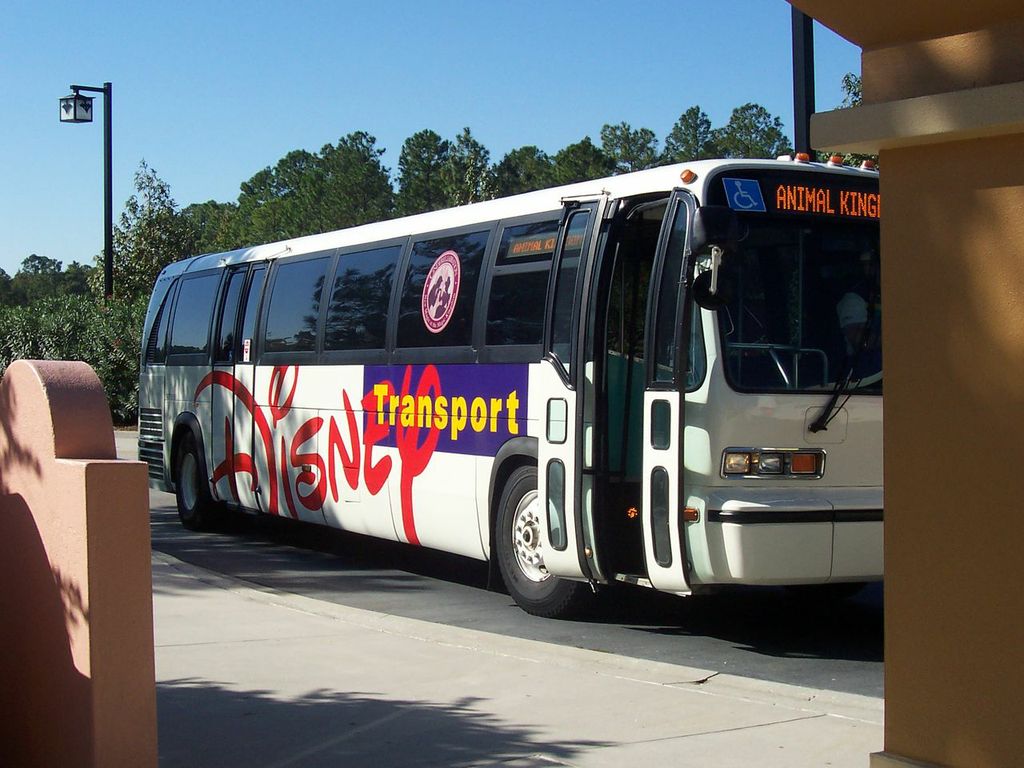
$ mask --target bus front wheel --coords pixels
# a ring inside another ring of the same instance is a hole
[[[188,432],[182,439],[177,456],[175,479],[175,492],[177,509],[180,521],[185,528],[198,531],[209,529],[216,521],[217,511],[207,486],[205,469],[201,461],[194,436]]]
[[[499,568],[506,587],[517,604],[528,613],[547,618],[566,616],[578,608],[590,592],[584,584],[559,578],[550,574],[544,565],[544,550],[539,530],[542,522],[536,467],[522,466],[513,471],[505,485],[499,506],[496,530],[496,545]]]

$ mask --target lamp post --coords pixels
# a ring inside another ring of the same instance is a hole
[[[101,93],[104,98],[104,289],[104,296],[108,301],[113,295],[113,230],[112,175],[111,83],[106,81],[102,87],[75,85],[70,86],[72,93],[60,99],[60,122],[80,123],[92,121],[93,111],[92,107],[93,97],[82,96],[80,92]]]
[[[813,19],[800,11],[794,6],[792,10],[793,83],[794,95],[794,151],[811,153],[810,130],[810,118],[815,109],[814,74]]]

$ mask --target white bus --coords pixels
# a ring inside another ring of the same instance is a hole
[[[161,272],[152,295],[144,329],[140,391],[140,456],[149,463],[152,485],[175,493],[181,521],[187,528],[204,529],[225,509],[276,515],[487,560],[518,604],[533,615],[562,616],[597,586],[620,580],[686,596],[726,584],[818,585],[838,592],[883,577],[878,172],[799,158],[770,161],[703,161],[665,167],[176,262]]]

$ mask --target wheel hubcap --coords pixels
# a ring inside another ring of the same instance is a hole
[[[531,491],[525,495],[518,505],[513,519],[511,535],[513,547],[520,570],[527,579],[534,582],[542,582],[551,577],[545,566],[540,536],[539,499],[537,491]]]
[[[190,511],[195,509],[198,498],[198,479],[197,464],[193,453],[188,453],[183,458],[180,471],[179,482],[181,496],[185,507]]]

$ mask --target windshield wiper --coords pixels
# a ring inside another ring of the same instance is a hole
[[[856,365],[858,355],[856,352],[851,358],[850,362],[841,378],[837,379],[836,385],[827,404],[821,413],[808,428],[809,432],[816,433],[827,429],[828,425],[840,411],[852,393],[850,384]],[[846,399],[837,408],[837,401],[846,393]],[[861,379],[857,379],[858,386]]]
[[[867,317],[856,340],[853,352],[841,377],[837,378],[835,387],[826,406],[816,419],[808,427],[809,432],[816,433],[827,429],[828,425],[842,409],[852,394],[853,390],[859,387],[863,377],[858,377],[852,387],[853,376],[860,358],[868,343],[873,326],[878,289],[876,286],[868,303]],[[845,394],[845,398],[841,404],[837,406],[838,401]]]

